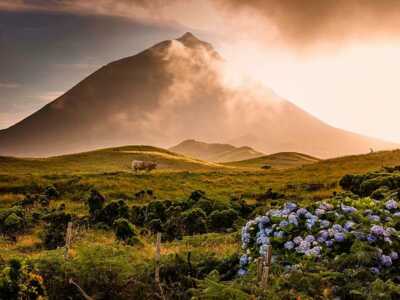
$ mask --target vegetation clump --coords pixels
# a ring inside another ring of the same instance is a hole
[[[120,218],[116,220],[115,220],[113,224],[114,229],[116,237],[119,241],[123,241],[130,245],[134,245],[140,243],[140,241],[137,236],[135,232],[134,226],[126,219],[124,218]]]

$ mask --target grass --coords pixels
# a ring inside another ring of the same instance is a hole
[[[80,174],[110,172],[127,172],[131,171],[131,161],[136,160],[153,161],[158,163],[158,169],[171,171],[194,170],[206,170],[211,169],[226,168],[225,166],[195,159],[174,153],[164,149],[148,146],[124,146],[126,147],[111,148],[75,154],[59,156],[47,158],[22,158],[0,157],[0,174],[25,174],[23,175],[31,174],[35,175],[40,174]]]
[[[277,154],[268,155],[251,159],[245,160],[226,163],[223,165],[234,167],[249,168],[253,168],[258,169],[264,166],[270,166],[275,169],[287,169],[315,163],[321,160],[320,159],[304,154],[293,152],[282,152]]]
[[[264,192],[269,188],[286,194],[288,198],[301,202],[309,202],[329,197],[333,191],[339,191],[338,180],[344,175],[350,173],[363,173],[379,169],[383,166],[400,165],[400,150],[380,152],[363,155],[342,157],[323,161],[301,154],[278,154],[270,157],[276,166],[269,170],[263,170],[258,166],[267,162],[262,158],[223,165],[205,162],[193,159],[158,148],[141,146],[130,146],[43,159],[0,158],[0,208],[9,206],[14,202],[22,199],[26,193],[40,193],[47,185],[55,185],[62,195],[60,199],[50,202],[53,208],[65,202],[67,211],[82,217],[88,213],[85,201],[91,188],[98,189],[108,200],[125,198],[129,205],[146,203],[149,199],[135,199],[134,193],[146,189],[152,189],[158,199],[167,200],[187,199],[193,190],[203,190],[209,198],[221,201],[228,201],[234,196],[242,196],[248,201],[254,201],[257,194]],[[83,255],[88,247],[92,249],[112,247],[116,247],[128,253],[132,264],[142,265],[154,258],[154,237],[146,235],[141,236],[144,246],[140,248],[118,244],[112,231],[90,229],[81,231],[79,235],[74,241],[71,253],[73,257]],[[239,242],[237,233],[227,234],[215,233],[184,238],[180,241],[162,243],[162,255],[182,254],[192,250],[197,255],[213,255],[220,257],[239,252]],[[45,251],[41,245],[40,238],[41,227],[37,226],[19,237],[18,243],[13,244],[0,237],[0,258],[7,259],[14,257],[37,258],[53,255],[62,257],[62,250]],[[129,162],[134,159],[153,159],[163,165],[157,172],[134,174],[129,170]],[[314,184],[319,184],[317,189],[309,189]]]

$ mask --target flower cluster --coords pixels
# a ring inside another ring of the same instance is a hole
[[[242,247],[245,253],[240,260],[240,275],[245,274],[247,267],[255,257],[265,255],[269,244],[273,246],[275,255],[297,255],[319,259],[331,254],[338,254],[348,249],[341,245],[351,244],[358,240],[376,248],[379,254],[376,266],[371,267],[371,273],[378,273],[380,269],[390,267],[399,257],[394,247],[393,240],[399,246],[399,235],[396,229],[391,226],[394,218],[399,218],[398,203],[392,199],[384,203],[368,199],[368,201],[347,199],[340,203],[324,201],[308,207],[300,207],[296,204],[291,202],[286,203],[282,208],[270,210],[265,214],[247,222],[241,231]]]

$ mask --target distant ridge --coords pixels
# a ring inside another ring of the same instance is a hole
[[[177,171],[189,171],[204,170],[223,169],[228,167],[216,163],[204,161],[174,153],[165,149],[151,146],[141,145],[132,145],[112,148],[100,149],[92,151],[44,158],[21,158],[0,156],[0,174],[39,174],[43,172],[60,174],[69,173],[94,173],[127,172],[131,172],[131,161],[136,160],[150,161],[158,163],[156,171],[162,170]]]
[[[226,162],[239,161],[259,157],[265,155],[247,146],[237,147],[229,144],[215,143],[207,143],[199,141],[192,139],[188,139],[169,149],[171,151],[203,160],[222,163],[222,162]]]
[[[225,163],[225,165],[235,167],[258,168],[266,167],[270,167],[276,169],[285,169],[297,167],[305,165],[313,164],[321,161],[321,159],[316,158],[312,156],[305,154],[293,152],[281,152],[276,154],[267,155],[256,158],[234,162]]]

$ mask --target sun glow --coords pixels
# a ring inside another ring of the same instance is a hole
[[[379,137],[399,142],[400,135],[397,117],[400,106],[400,92],[398,85],[400,62],[398,55],[400,45],[391,43],[366,45],[354,44],[339,51],[327,51],[320,55],[316,56],[301,55],[272,46],[268,48],[248,41],[244,41],[234,44],[221,46],[220,50],[229,62],[233,64],[232,70],[242,70],[245,78],[252,78],[269,87],[280,96],[289,100],[334,126],[344,128],[367,135]],[[243,77],[241,73],[236,79],[238,84]]]

